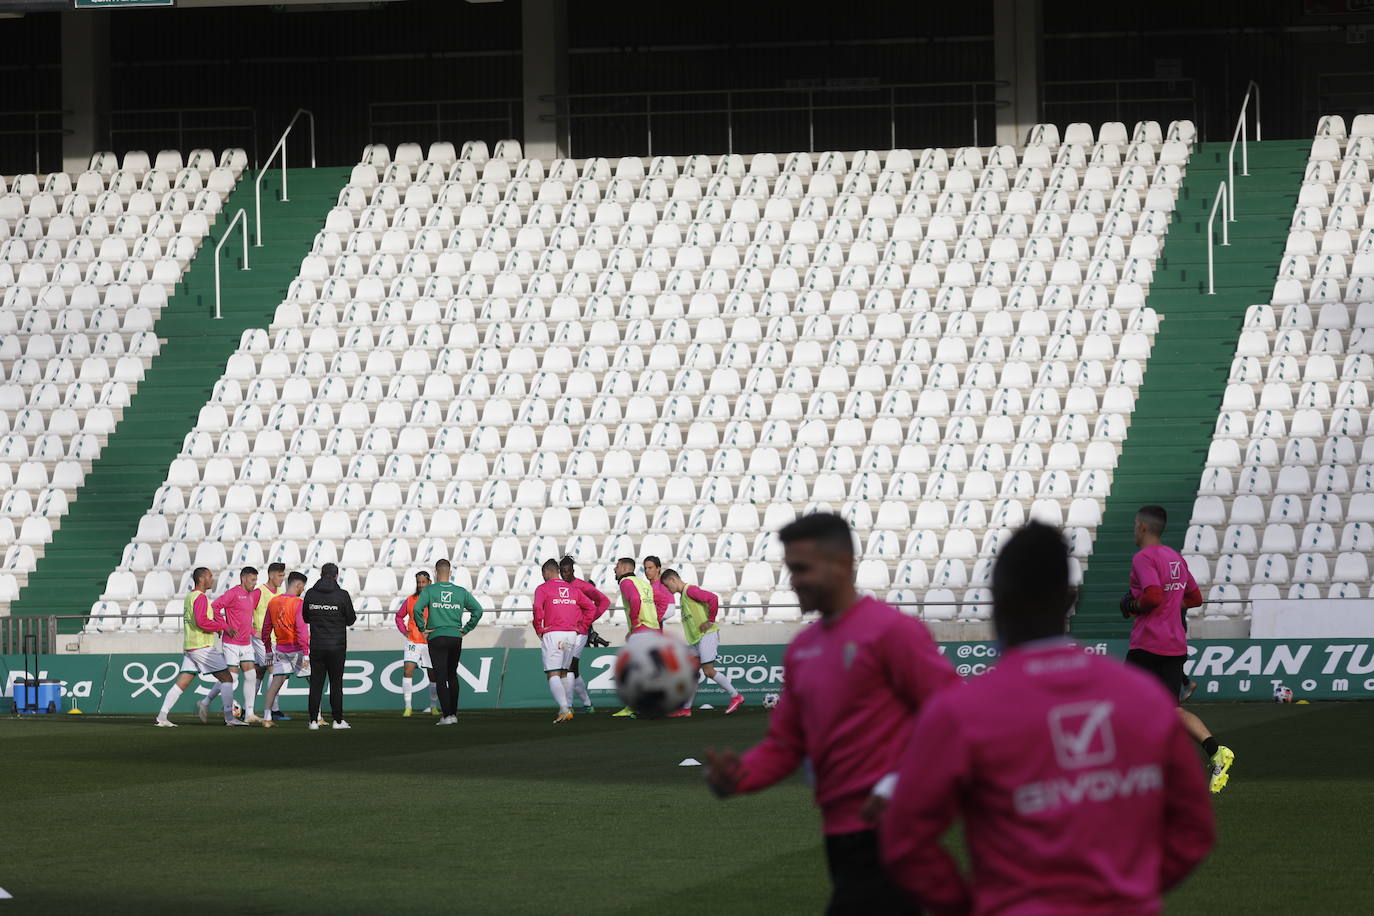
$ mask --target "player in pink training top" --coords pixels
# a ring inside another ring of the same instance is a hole
[[[1201,593],[1186,563],[1180,554],[1162,543],[1161,538],[1167,524],[1167,512],[1163,507],[1151,505],[1140,508],[1135,519],[1135,542],[1140,549],[1133,558],[1129,590],[1119,605],[1123,616],[1134,619],[1126,661],[1148,671],[1161,681],[1174,698],[1180,701],[1187,681],[1183,668],[1187,658],[1186,609],[1202,605]],[[1190,735],[1200,744],[1208,758],[1211,793],[1218,793],[1229,783],[1229,772],[1235,756],[1231,748],[1220,745],[1200,718],[1179,706],[1177,714]]]
[[[663,569],[661,559],[655,555],[645,556],[642,562],[645,578],[649,581],[653,595],[653,601],[658,615],[659,627],[661,629],[670,612],[673,602],[673,595],[661,581]]]
[[[814,797],[821,809],[827,859],[833,887],[828,914],[909,913],[915,908],[880,865],[877,835],[867,807],[876,784],[895,769],[900,752],[907,746],[917,711],[938,691],[954,688],[960,681],[922,623],[890,606],[856,593],[853,533],[845,519],[831,514],[815,514],[799,518],[778,532],[793,588],[804,611],[819,611],[822,619],[806,627],[792,641],[784,657],[784,686],[764,740],[742,756],[732,751],[707,751],[707,781],[720,796],[763,789],[789,776],[805,758],[814,778]]]
[[[593,602],[595,613],[579,622],[578,634],[568,674],[565,680],[565,687],[570,703],[575,696],[582,704],[582,714],[590,715],[595,711],[585,682],[580,674],[580,658],[587,645],[608,645],[595,632],[593,625],[610,607],[611,599],[589,582],[575,577],[575,562],[571,556],[564,556],[559,563],[560,578],[576,587]]]
[[[240,584],[231,588],[213,602],[213,608],[228,626],[222,638],[222,649],[230,672],[239,668],[244,697],[243,718],[246,724],[259,724],[262,720],[254,713],[257,694],[257,655],[252,644],[254,618],[261,596],[257,586],[259,573],[253,566],[241,569]]]
[[[1026,914],[1143,916],[1160,912],[1162,894],[1189,874],[1210,850],[1215,835],[1211,805],[1189,739],[1174,713],[1174,700],[1151,677],[1114,659],[1086,653],[1064,636],[1070,594],[1067,544],[1057,529],[1032,521],[1001,548],[993,574],[993,620],[1005,652],[992,670],[932,699],[920,713],[879,826],[883,858],[893,877],[933,914]],[[942,835],[961,815],[973,874],[967,878],[939,843]]]
[[[550,558],[542,564],[541,570],[544,581],[534,592],[533,626],[542,643],[542,660],[550,691],[559,707],[555,724],[571,721],[573,717],[565,683],[577,638],[577,629],[582,620],[595,614],[596,607],[582,591],[559,578],[559,563]]]

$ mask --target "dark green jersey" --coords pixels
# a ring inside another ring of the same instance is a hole
[[[430,638],[437,636],[461,637],[475,627],[482,616],[484,610],[468,590],[451,582],[436,582],[426,587],[416,600],[413,613],[418,626]],[[463,625],[463,613],[466,609],[470,616],[467,624]]]

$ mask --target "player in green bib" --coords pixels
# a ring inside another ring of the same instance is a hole
[[[730,677],[715,667],[719,646],[719,625],[717,621],[720,605],[718,596],[697,586],[687,584],[675,569],[667,569],[659,579],[668,591],[679,596],[684,637],[698,655],[703,675],[724,689],[730,698],[725,711],[728,716],[744,704],[744,697],[734,688]],[[691,716],[690,701],[682,709],[669,714],[670,718]]]
[[[202,722],[207,722],[208,701],[217,695],[222,702],[225,725],[238,726],[247,725],[233,716],[233,683],[222,651],[216,644],[216,634],[230,632],[225,621],[215,616],[206,592],[214,582],[214,573],[206,567],[197,567],[192,574],[192,588],[183,601],[183,634],[184,648],[180,673],[165,696],[155,723],[159,727],[176,727],[169,717],[171,710],[186,689],[201,675],[212,676],[216,681],[205,700],[196,705]]]
[[[661,626],[653,596],[652,584],[646,579],[635,575],[637,564],[633,558],[619,558],[615,568],[615,573],[622,599],[629,636],[644,632],[661,632]],[[634,711],[627,706],[612,716],[635,718]]]

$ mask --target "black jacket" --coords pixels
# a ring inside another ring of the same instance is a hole
[[[312,649],[347,649],[347,627],[354,624],[357,616],[348,592],[340,587],[336,580],[321,578],[303,595],[303,618],[310,628],[310,644]]]

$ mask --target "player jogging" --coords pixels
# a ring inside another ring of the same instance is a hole
[[[635,575],[636,563],[632,558],[621,558],[617,561],[615,572],[624,605],[629,637],[642,632],[661,632],[661,621],[655,604],[652,584],[646,579]],[[613,717],[636,717],[633,711],[628,706],[613,714]]]
[[[257,687],[257,660],[253,644],[253,627],[259,602],[258,571],[253,567],[244,567],[241,571],[239,585],[230,588],[213,603],[213,609],[221,614],[227,625],[221,642],[226,662],[231,671],[238,669],[242,685],[244,722],[252,725],[261,721],[255,714]]]
[[[1161,541],[1167,522],[1167,511],[1159,505],[1141,507],[1135,518],[1135,541],[1139,549],[1132,561],[1129,590],[1119,605],[1123,616],[1134,620],[1126,661],[1147,670],[1160,680],[1177,702],[1182,696],[1186,681],[1184,666],[1187,659],[1187,638],[1184,620],[1185,609],[1202,605],[1201,593],[1182,556]],[[1211,793],[1220,793],[1229,781],[1229,772],[1235,756],[1231,749],[1219,744],[1199,717],[1180,706],[1176,713],[1190,735],[1200,744],[1208,758]]]
[[[309,662],[309,629],[303,617],[303,602],[301,597],[307,582],[306,576],[299,572],[292,572],[286,581],[285,590],[269,602],[262,635],[265,644],[273,646],[272,659],[272,676],[265,700],[265,709],[275,709],[279,692],[291,675],[308,678],[310,671]],[[271,727],[279,717],[275,714],[264,718],[263,727]]]
[[[716,594],[686,583],[675,569],[669,569],[662,572],[661,582],[669,593],[680,595],[680,616],[685,639],[697,654],[703,675],[726,691],[730,698],[725,711],[726,715],[733,714],[744,702],[744,698],[734,687],[729,677],[714,666],[719,647],[719,625],[717,621],[720,600]],[[680,710],[670,713],[668,717],[685,717],[691,715],[691,700]]]
[[[659,629],[662,629],[664,622],[668,618],[673,601],[673,595],[661,582],[663,567],[659,557],[651,555],[643,558],[643,567],[645,578],[649,581],[653,596],[653,600],[658,616]]]
[[[428,646],[424,635],[416,624],[413,612],[415,603],[422,590],[433,582],[432,578],[427,571],[421,570],[415,574],[416,588],[413,594],[403,600],[395,616],[395,622],[398,629],[407,640],[404,651],[403,686],[404,707],[402,717],[411,717],[412,710],[413,675],[417,667],[422,667],[426,672],[430,702],[424,713],[438,715],[437,690]]]
[[[542,563],[541,572],[544,580],[534,593],[533,627],[541,642],[542,663],[550,691],[559,709],[555,724],[571,721],[573,717],[571,710],[566,678],[571,665],[580,623],[596,613],[596,607],[583,592],[559,577],[559,566],[557,561],[550,559]]]
[[[594,710],[586,684],[580,674],[580,657],[588,644],[608,644],[595,633],[592,625],[604,614],[611,604],[611,599],[589,582],[575,577],[575,561],[569,556],[564,556],[559,563],[560,578],[577,588],[593,602],[595,613],[579,622],[578,633],[568,674],[564,682],[570,704],[575,696],[582,704],[583,714],[590,715]]]
[[[435,582],[423,589],[416,600],[413,612],[428,642],[441,712],[437,725],[453,725],[457,723],[456,711],[459,698],[458,669],[462,648],[462,638],[477,625],[483,614],[483,609],[467,589],[451,582],[451,564],[446,558],[435,563]],[[467,623],[462,622],[465,610],[469,616]]]
[[[931,913],[1051,913],[1064,916],[1159,913],[1162,894],[1183,879],[1206,855],[1215,837],[1211,807],[1190,741],[1173,710],[1176,701],[1143,672],[1110,658],[1087,653],[1064,637],[1069,599],[1069,555],[1063,536],[1054,528],[1033,521],[1001,547],[992,577],[994,626],[1004,650],[995,667],[958,689],[939,692],[923,707],[899,766],[893,794],[880,820],[881,849],[890,874]],[[973,878],[964,876],[939,841],[956,817],[962,818]]]
[[[784,685],[764,740],[746,753],[707,751],[707,781],[719,796],[761,790],[787,777],[806,759],[809,763],[816,802],[821,807],[827,859],[833,886],[829,907],[830,914],[907,913],[914,909],[900,888],[886,875],[880,863],[877,834],[867,810],[873,788],[893,770],[911,734],[916,712],[936,693],[960,681],[921,622],[871,597],[860,597],[855,590],[855,553],[853,533],[845,519],[833,514],[812,514],[797,519],[778,532],[793,587],[804,612],[819,611],[822,619],[805,627],[791,642],[784,657]]]
[[[246,724],[233,717],[233,686],[222,651],[215,643],[215,636],[226,629],[226,624],[214,618],[206,592],[214,581],[214,574],[206,567],[197,567],[192,574],[192,589],[184,599],[183,654],[180,673],[165,696],[155,723],[158,727],[177,727],[168,717],[177,700],[199,675],[210,675],[216,680],[204,702],[196,703],[201,722],[207,722],[208,700],[217,694],[222,699],[225,725],[240,726]]]
[[[270,670],[273,665],[273,653],[269,630],[265,624],[269,602],[281,593],[286,574],[285,565],[279,562],[273,562],[267,566],[267,584],[258,586],[259,600],[254,612],[252,641],[254,654],[258,689],[263,692],[268,686]],[[288,721],[290,717],[282,714],[279,708],[265,702],[263,706],[264,718],[270,720]]]

